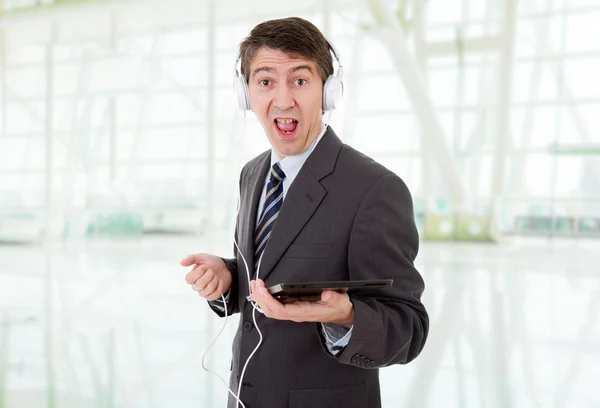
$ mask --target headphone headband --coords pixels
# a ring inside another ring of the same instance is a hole
[[[343,75],[343,69],[339,55],[340,55],[336,48],[335,47],[331,41],[326,40],[337,64],[338,64],[338,71],[336,75],[338,77],[341,79]]]

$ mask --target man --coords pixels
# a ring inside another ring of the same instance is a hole
[[[244,366],[259,341],[258,328],[263,336],[262,343],[248,364],[242,380],[240,398],[246,408],[381,407],[378,369],[395,364],[406,364],[416,358],[424,347],[429,327],[428,315],[420,299],[424,290],[424,281],[413,265],[419,244],[410,192],[399,177],[371,159],[342,143],[333,130],[323,124],[323,89],[325,81],[334,71],[328,42],[314,25],[298,17],[267,21],[257,25],[240,45],[241,71],[247,83],[251,107],[264,129],[272,148],[246,164],[240,175],[240,208],[235,235],[239,248],[232,260],[207,254],[190,255],[181,262],[183,266],[195,266],[185,278],[219,316],[224,316],[223,294],[228,314],[242,313],[233,345],[233,357],[230,387],[236,394]],[[325,290],[320,301],[284,304],[273,298],[265,287],[284,282],[379,279],[394,279],[392,287],[359,292],[350,295]],[[258,329],[254,324],[252,303],[247,300],[249,293],[263,313],[254,312]],[[238,407],[238,402],[230,396],[228,407]]]

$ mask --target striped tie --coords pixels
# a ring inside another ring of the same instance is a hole
[[[255,254],[256,266],[258,262],[263,253],[282,204],[283,198],[283,181],[285,174],[277,162],[271,167],[270,179],[267,186],[266,197],[262,214],[255,232]]]

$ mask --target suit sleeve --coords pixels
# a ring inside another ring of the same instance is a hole
[[[429,331],[429,318],[421,299],[424,289],[424,281],[414,265],[419,245],[418,231],[415,224],[412,197],[405,183],[396,174],[386,174],[376,181],[366,194],[359,207],[351,231],[348,254],[348,264],[350,279],[393,279],[393,285],[389,288],[357,293],[351,296],[355,312],[353,333],[347,346],[337,358],[339,362],[366,368],[378,368],[396,364],[406,364],[416,358],[423,349]]]

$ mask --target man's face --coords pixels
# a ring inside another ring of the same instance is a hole
[[[322,92],[323,84],[314,62],[303,58],[292,58],[280,51],[264,47],[258,50],[250,64],[249,79],[249,90],[252,109],[261,123],[273,148],[281,158],[298,154],[305,151],[321,132],[322,128]]]

